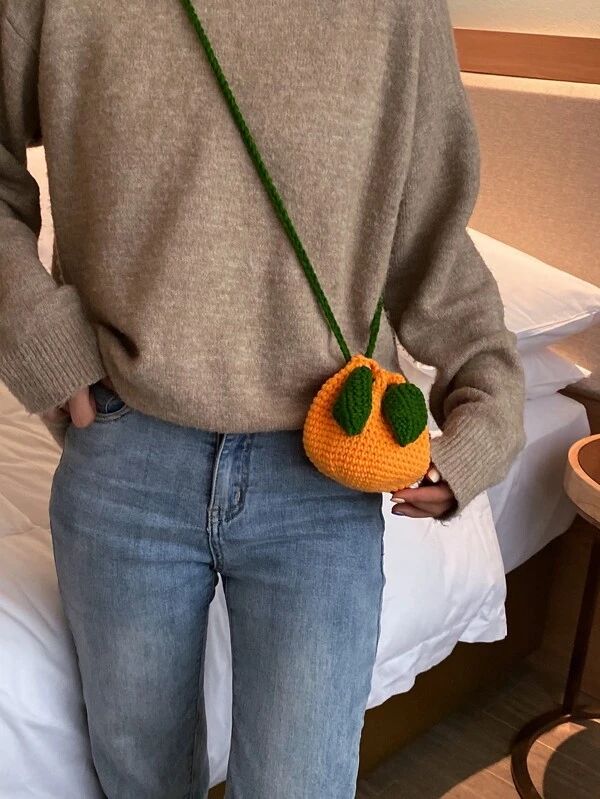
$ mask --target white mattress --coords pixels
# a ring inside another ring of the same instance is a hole
[[[500,486],[476,498],[459,518],[447,524],[391,516],[387,494],[382,498],[386,522],[385,555],[386,582],[380,640],[369,705],[379,704],[394,694],[410,689],[417,675],[444,659],[459,641],[494,641],[506,635],[504,573],[521,563],[568,527],[575,513],[560,489],[567,445],[590,432],[583,407],[570,399],[556,395],[526,403],[527,445]],[[50,482],[59,452],[38,419],[28,416],[14,399],[0,387],[0,752],[0,796],[12,799],[59,796],[63,799],[97,799],[101,794],[95,782],[85,732],[83,706],[73,651],[61,611],[51,553],[47,506]],[[227,617],[220,585],[210,611],[205,680],[212,785],[225,777],[230,732],[231,678]]]
[[[525,406],[525,426],[528,443],[512,466],[506,478],[487,492],[492,508],[506,573],[524,562],[569,527],[575,515],[574,507],[563,492],[562,486],[568,448],[575,441],[590,434],[590,427],[584,407],[574,400],[559,394],[526,401]]]

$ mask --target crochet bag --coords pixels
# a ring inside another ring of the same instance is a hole
[[[387,492],[405,488],[422,478],[430,466],[430,438],[427,426],[427,405],[421,390],[402,375],[385,370],[371,357],[375,348],[383,305],[383,297],[378,301],[370,327],[370,336],[365,354],[351,354],[312,265],[269,174],[239,108],[193,5],[189,0],[181,0],[201,43],[254,165],[293,247],[326,321],[341,349],[347,364],[325,382],[312,401],[303,428],[303,445],[308,458],[319,471],[338,482],[358,490],[372,492]]]

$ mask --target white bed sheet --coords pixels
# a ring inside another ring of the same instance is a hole
[[[490,500],[506,573],[519,566],[568,528],[575,516],[574,507],[562,490],[567,450],[572,443],[591,433],[585,408],[574,400],[558,393],[526,402],[524,416],[528,443],[515,461],[505,479],[487,491]]]
[[[386,523],[385,554],[386,583],[380,640],[369,702],[370,708],[393,695],[410,689],[417,675],[444,659],[459,641],[493,641],[506,634],[504,571],[513,568],[567,528],[575,513],[560,491],[565,449],[570,442],[590,432],[583,407],[559,394],[527,403],[526,416],[528,444],[503,482],[488,493],[476,498],[461,516],[449,523],[393,517],[387,495],[382,499]],[[47,508],[50,480],[60,452],[37,418],[28,416],[6,390],[0,387],[0,752],[0,795],[17,799],[58,796],[64,799],[94,799],[101,795],[94,778],[84,727],[84,714],[73,649],[63,620],[52,561]],[[231,670],[227,616],[220,584],[210,611],[205,680],[212,785],[225,777],[230,732]],[[501,545],[493,528],[495,516]]]

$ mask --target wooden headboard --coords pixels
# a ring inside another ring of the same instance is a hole
[[[559,268],[600,286],[600,83],[520,77],[494,74],[493,63],[489,72],[461,71],[478,129],[481,154],[481,188],[470,226],[533,255]],[[593,375],[588,382],[600,396],[600,327],[567,340],[561,350],[591,370]],[[461,38],[457,35],[457,49],[462,68],[468,56],[473,67],[472,49],[461,47]]]

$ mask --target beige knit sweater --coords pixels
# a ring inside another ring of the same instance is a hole
[[[178,0],[0,0],[0,377],[31,412],[41,412],[66,400],[75,390],[108,374],[125,401],[136,409],[178,423],[216,431],[239,432],[301,428],[311,399],[323,381],[344,363],[246,151],[197,38]],[[384,287],[387,312],[374,356],[387,368],[398,369],[393,332],[416,359],[439,368],[429,405],[444,434],[432,443],[432,457],[463,507],[473,496],[502,479],[524,441],[522,421],[524,382],[513,334],[506,330],[498,287],[465,231],[480,183],[478,139],[457,63],[446,0],[347,0],[343,3],[288,0],[197,0],[197,9],[240,106],[318,274],[352,351],[365,351],[372,312]],[[56,243],[52,278],[39,263],[36,244],[40,226],[39,189],[26,169],[26,147],[41,135],[45,146]]]

